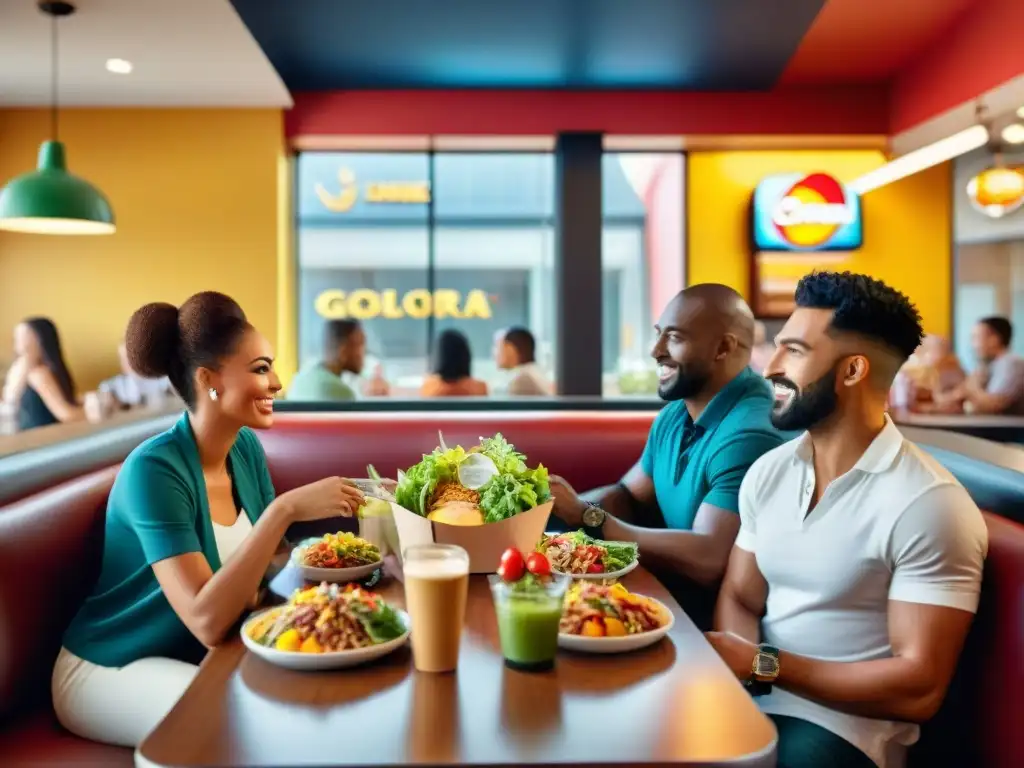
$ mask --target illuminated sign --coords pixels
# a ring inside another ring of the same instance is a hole
[[[757,250],[792,251],[849,250],[861,247],[863,239],[860,198],[832,176],[823,173],[778,175],[766,178],[755,189],[753,204],[754,245]]]
[[[368,182],[363,190],[363,199],[366,203],[417,204],[425,204],[430,202],[431,195],[429,181],[401,181],[397,182]],[[333,212],[346,212],[352,209],[359,199],[360,189],[354,172],[342,166],[338,173],[339,190],[334,194],[319,182],[315,186],[316,193],[323,206]]]
[[[349,292],[332,289],[321,292],[315,300],[315,308],[318,314],[327,319],[341,319],[350,318],[363,320],[381,317],[389,319],[409,318],[424,319],[432,315],[437,318],[490,319],[492,315],[491,305],[485,292],[481,290],[471,290],[464,297],[456,290],[436,290],[432,293],[424,289],[418,289],[407,292],[400,297],[396,290],[375,291],[367,289],[359,289]]]

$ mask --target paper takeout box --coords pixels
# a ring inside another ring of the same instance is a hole
[[[417,545],[434,543],[458,545],[468,552],[470,563],[470,572],[476,574],[487,574],[496,572],[502,554],[508,547],[514,547],[525,553],[532,552],[543,535],[554,503],[550,501],[502,521],[474,526],[458,526],[432,521],[396,504],[392,504],[394,520],[401,549]]]

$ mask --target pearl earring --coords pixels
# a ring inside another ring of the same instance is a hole
[[[217,400],[219,396],[217,390],[211,387],[208,391],[210,399],[213,401]]]

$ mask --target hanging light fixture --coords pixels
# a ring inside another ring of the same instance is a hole
[[[75,6],[68,2],[38,2],[39,9],[51,17],[52,92],[51,115],[51,139],[42,143],[39,151],[37,169],[14,178],[0,192],[0,229],[27,233],[68,235],[77,234],[109,234],[115,231],[113,211],[105,196],[91,184],[67,171],[64,144],[58,140],[58,19],[75,13]]]

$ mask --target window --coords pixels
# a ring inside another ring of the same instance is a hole
[[[415,396],[428,370],[433,339],[445,328],[455,328],[467,335],[473,355],[472,376],[486,380],[492,392],[500,392],[509,374],[499,371],[493,357],[494,335],[511,324],[530,328],[537,340],[539,364],[549,377],[553,366],[553,161],[551,153],[302,153],[298,160],[299,362],[309,364],[320,358],[324,321],[329,318],[355,317],[362,321],[367,333],[369,359],[363,377],[378,370],[390,384],[392,396]]]
[[[602,170],[603,182],[603,393],[607,396],[633,395],[654,396],[657,389],[656,369],[650,354],[654,341],[653,327],[666,304],[685,285],[684,222],[684,155],[676,152],[654,153],[604,153]]]

